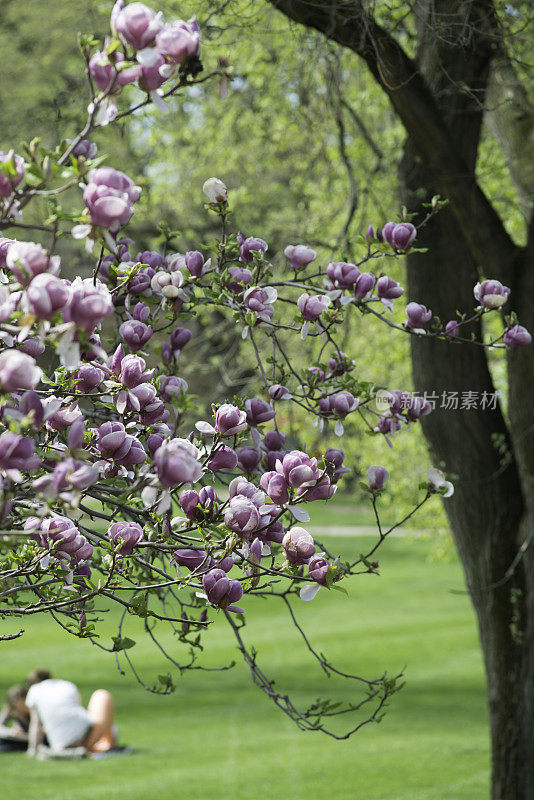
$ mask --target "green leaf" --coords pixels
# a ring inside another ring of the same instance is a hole
[[[141,617],[145,617],[147,614],[147,606],[146,601],[144,595],[138,595],[133,598],[130,604],[131,612]]]
[[[130,649],[136,645],[136,641],[127,637],[116,636],[112,637],[113,645],[113,651],[116,652],[124,650]]]
[[[329,588],[331,588],[336,591],[338,591],[344,594],[348,597],[348,592],[344,587],[337,585],[333,585]]]

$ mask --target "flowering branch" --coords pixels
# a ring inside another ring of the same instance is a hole
[[[0,225],[3,230],[34,230],[46,235],[48,244],[0,238],[0,617],[49,614],[67,631],[115,654],[119,670],[123,656],[141,686],[165,695],[174,689],[172,675],[163,675],[154,686],[140,677],[129,652],[137,643],[125,634],[129,617],[141,617],[146,634],[179,673],[201,668],[202,633],[220,617],[226,618],[255,683],[303,730],[318,730],[335,738],[347,738],[367,723],[379,721],[390,696],[400,688],[400,676],[368,680],[339,670],[313,648],[295,616],[290,600],[311,602],[319,591],[344,591],[351,575],[378,572],[378,563],[369,561],[388,536],[434,495],[450,496],[454,487],[432,467],[420,489],[425,495],[401,521],[384,532],[377,507],[390,475],[384,466],[372,465],[362,486],[376,514],[378,538],[372,549],[352,564],[333,556],[304,527],[316,501],[331,501],[348,469],[343,450],[334,446],[310,454],[304,441],[291,445],[281,423],[288,402],[322,431],[342,437],[346,426],[362,420],[369,432],[390,442],[396,432],[409,429],[432,410],[428,401],[397,390],[381,390],[355,373],[355,363],[337,341],[348,314],[355,311],[413,335],[467,343],[457,332],[502,308],[510,291],[496,281],[484,281],[473,289],[478,306],[443,326],[424,306],[408,303],[403,326],[386,319],[404,289],[379,268],[416,245],[417,229],[406,219],[367,232],[358,263],[330,262],[323,270],[316,252],[303,244],[286,246],[284,267],[272,266],[264,239],[232,230],[228,189],[217,177],[205,181],[206,209],[220,218],[220,237],[203,251],[175,252],[165,231],[163,248],[140,251],[125,233],[142,190],[129,177],[104,163],[86,135],[151,103],[163,110],[164,99],[200,80],[199,31],[195,20],[164,23],[160,14],[137,2],[126,6],[119,0],[111,15],[111,35],[102,45],[84,36],[80,41],[87,68],[91,100],[85,125],[73,141],[48,151],[35,140],[25,147],[25,156],[0,152]],[[325,673],[355,680],[364,685],[365,699],[341,705],[320,700],[301,712],[285,694],[278,693],[241,636],[250,594],[264,601],[280,597],[307,649]],[[185,378],[184,351],[192,352],[200,325],[213,310],[236,330],[236,341],[248,346],[258,366],[260,396],[228,397],[201,412]],[[92,277],[69,280],[61,275],[62,243],[68,235],[83,244]],[[110,643],[99,642],[100,601],[118,612],[117,632]],[[503,347],[529,344],[530,336],[513,316],[504,319]],[[45,198],[49,215],[35,224],[21,219],[34,197]],[[120,94],[133,82],[147,95],[144,100],[119,113]],[[186,653],[182,659],[168,653],[158,632],[167,625]],[[330,727],[327,720],[364,711],[367,716],[341,732]],[[66,194],[75,201],[66,211],[61,204]],[[437,200],[429,208],[428,219],[440,208]]]

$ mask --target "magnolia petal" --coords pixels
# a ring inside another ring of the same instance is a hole
[[[195,424],[196,429],[202,433],[208,434],[212,435],[216,433],[215,428],[211,424],[206,421],[197,421]]]
[[[170,509],[172,504],[170,492],[169,493],[167,490],[163,491],[157,504],[154,512],[158,515],[160,515],[164,513]]]
[[[136,57],[139,64],[146,67],[151,67],[155,66],[158,60],[159,55],[156,49],[151,47],[146,47],[142,49],[137,51]]]
[[[287,508],[291,513],[294,518],[298,521],[303,522],[310,522],[310,515],[305,509],[300,506],[289,505]]]
[[[442,493],[443,498],[448,498],[454,494],[454,487],[452,483],[448,481],[444,481],[441,488],[446,487],[446,491]]]
[[[126,409],[128,394],[125,390],[119,392],[116,398],[115,405],[119,414],[123,414]]]
[[[149,95],[152,102],[156,108],[164,113],[169,113],[169,109],[162,96],[156,91],[151,91]]]
[[[76,240],[80,240],[86,238],[91,232],[91,224],[80,224],[75,226],[71,229],[71,233],[72,237]]]
[[[99,107],[96,116],[96,121],[99,126],[104,127],[108,125],[110,120],[107,107],[103,102]]]
[[[6,476],[14,483],[21,483],[24,479],[22,474],[20,470],[13,468],[5,471]]]
[[[170,64],[164,64],[159,67],[158,71],[161,77],[168,78],[172,76],[177,66]]]
[[[50,554],[48,553],[41,558],[39,563],[42,569],[47,569],[49,565],[50,559]]]
[[[141,492],[141,497],[144,505],[147,508],[153,505],[157,497],[157,489],[152,486],[146,486]]]
[[[105,241],[111,252],[115,255],[117,254],[117,245],[116,241],[111,234],[106,230],[103,237]],[[114,210],[112,205],[112,201],[119,200],[121,198],[110,198],[108,210],[111,215]],[[117,214],[121,213],[122,207],[120,201],[117,205]]]
[[[442,485],[445,481],[445,477],[444,473],[440,470],[434,467],[430,467],[427,472],[427,476],[429,481],[437,488]]]
[[[320,588],[321,588],[319,584],[315,583],[316,584],[308,584],[301,589],[299,594],[301,599],[308,602],[314,599]]]
[[[266,296],[266,302],[271,304],[277,300],[278,294],[276,288],[267,285],[264,289]]]
[[[125,394],[127,394],[127,398],[130,404],[133,408],[133,410],[138,411],[140,411],[141,406],[139,400],[133,392],[129,392]]]
[[[50,400],[46,405],[44,411],[44,419],[45,421],[51,416],[57,412],[61,407],[61,401],[55,400]]]
[[[72,370],[78,367],[80,363],[80,347],[79,342],[74,341],[73,338],[74,333],[72,329],[61,336],[57,347],[57,351],[62,365],[68,370]]]

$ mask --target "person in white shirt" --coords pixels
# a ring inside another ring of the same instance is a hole
[[[114,714],[113,699],[108,691],[100,689],[93,692],[86,709],[82,704],[80,694],[76,686],[69,681],[49,678],[30,684],[26,697],[26,702],[30,715],[28,754],[36,754],[37,746],[46,734],[50,748],[55,751],[76,747],[83,747],[92,752],[104,752],[115,746],[115,739],[113,727]]]

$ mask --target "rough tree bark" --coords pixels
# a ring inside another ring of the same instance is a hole
[[[473,286],[481,276],[500,279],[512,289],[512,303],[524,324],[534,332],[534,223],[531,218],[534,183],[531,166],[522,169],[520,161],[526,157],[525,143],[534,133],[534,116],[508,61],[493,3],[488,0],[419,0],[415,9],[418,22],[418,52],[412,60],[393,36],[377,24],[363,2],[355,0],[270,0],[271,4],[292,19],[316,30],[360,55],[392,103],[408,135],[400,170],[405,203],[415,211],[436,192],[449,199],[451,205],[420,233],[419,244],[429,247],[429,254],[408,257],[409,297],[426,304],[446,320],[454,318],[456,309],[468,311],[473,305]],[[424,419],[424,430],[435,463],[457,476],[455,495],[446,506],[478,620],[487,677],[492,749],[492,800],[534,800],[534,543],[534,481],[534,359],[531,348],[519,348],[508,357],[509,406],[506,420],[501,409],[438,410]],[[527,244],[521,248],[512,241],[499,217],[477,182],[475,169],[488,82],[492,102],[498,97],[504,81],[514,89],[511,104],[495,103],[490,127],[504,141],[504,151],[527,218]],[[412,356],[415,387],[419,392],[495,392],[484,348],[448,345],[413,337]]]

